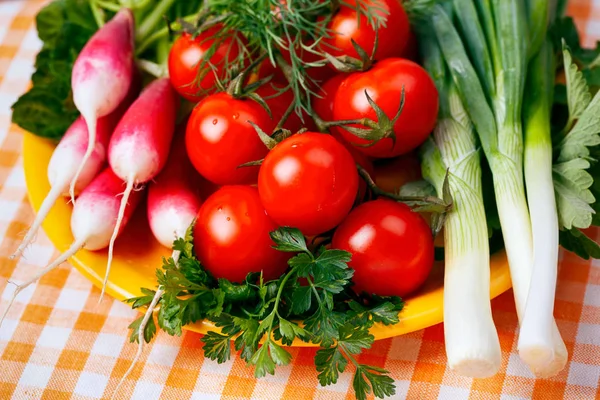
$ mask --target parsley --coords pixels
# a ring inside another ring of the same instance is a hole
[[[335,249],[320,248],[316,251],[311,251],[300,231],[292,228],[281,228],[271,233],[275,249],[296,254],[289,259],[287,272],[275,281],[264,282],[260,273],[251,273],[241,285],[222,279],[216,280],[205,271],[194,255],[191,226],[185,237],[176,241],[173,248],[180,255],[177,264],[172,258],[164,259],[162,268],[156,272],[159,286],[163,291],[156,323],[161,329],[172,335],[180,335],[182,327],[201,319],[209,319],[218,328],[202,337],[204,355],[222,364],[231,358],[232,348],[239,352],[241,358],[254,367],[255,376],[260,377],[274,373],[277,366],[290,364],[292,356],[284,346],[292,344],[296,340],[318,344],[322,348],[315,354],[315,365],[321,385],[334,384],[350,363],[354,368],[353,385],[357,398],[364,399],[371,392],[377,397],[392,396],[395,392],[393,380],[384,369],[359,363],[355,357],[373,344],[374,337],[368,331],[376,323],[387,325],[398,323],[403,304],[399,297],[359,296],[349,289],[353,272],[347,264],[350,260],[350,253]],[[157,292],[142,288],[142,295],[129,300],[134,308],[147,306]],[[144,329],[144,339],[149,342],[156,332],[156,325],[153,319]],[[140,326],[141,318],[131,324],[132,333],[131,340],[136,341]]]
[[[598,176],[598,164],[600,152],[600,92],[592,98],[589,86],[582,73],[574,62],[571,52],[563,40],[563,60],[567,85],[566,92],[568,115],[564,128],[555,134],[553,139],[554,143],[555,161],[553,167],[553,175],[559,221],[561,230],[559,238],[562,246],[585,258],[600,256],[600,246],[580,231],[600,222],[598,217],[600,194],[600,183],[595,183],[594,179]]]

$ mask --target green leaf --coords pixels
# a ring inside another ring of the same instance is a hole
[[[161,329],[171,335],[181,336],[182,330],[182,321],[180,316],[181,306],[177,301],[177,300],[165,293],[160,302],[161,306],[158,313],[158,323]]]
[[[132,309],[134,309],[145,306],[149,305],[152,301],[156,292],[153,290],[148,289],[144,288],[140,288],[143,294],[143,296],[142,296],[126,299],[125,302],[130,303],[132,303]]]
[[[589,148],[600,145],[600,91],[594,97],[587,108],[583,112],[574,126],[558,145],[558,149],[559,153],[558,162],[562,162],[571,160],[575,158],[587,158],[590,154]]]
[[[312,302],[312,291],[310,286],[298,286],[292,293],[292,312],[297,315],[302,314],[310,309]]]
[[[309,252],[303,235],[298,229],[294,228],[282,227],[270,233],[271,238],[275,244],[274,248],[280,251],[287,252]]]
[[[344,372],[348,362],[337,346],[329,348],[321,349],[316,352],[315,359],[315,364],[316,368],[319,373],[318,375],[319,383],[323,386],[337,383],[340,373]]]
[[[305,340],[311,335],[307,331],[296,324],[280,317],[279,322],[279,331],[282,336],[282,343],[286,345],[291,345],[296,337],[300,338],[301,340]]]
[[[301,253],[289,259],[288,262],[289,266],[296,269],[297,276],[302,277],[307,277],[313,273],[314,261],[312,254],[306,253]]]
[[[569,230],[574,227],[579,228],[586,228],[591,225],[594,210],[590,205],[596,201],[590,189],[594,181],[593,177],[585,170],[590,169],[590,164],[587,160],[580,158],[576,158],[569,161],[553,165],[553,177],[560,227]]]
[[[33,86],[28,92],[21,96],[13,106],[12,121],[24,129],[39,136],[55,140],[60,139],[79,114],[73,103],[70,82],[72,66],[78,54],[96,29],[94,19],[86,20],[90,14],[86,14],[90,10],[88,2],[69,0],[59,0],[51,3],[40,11],[36,19],[38,31],[38,35],[44,42],[42,49],[36,58],[36,71],[32,77]],[[75,9],[73,4],[80,8]]]
[[[353,381],[353,386],[357,400],[365,400],[372,391],[376,398],[382,398],[395,395],[395,391],[394,380],[387,375],[388,372],[376,367],[365,365],[360,365],[356,370]]]
[[[255,366],[255,377],[260,378],[266,376],[266,374],[274,375],[275,369],[275,363],[271,356],[269,352],[269,345],[270,341],[267,341],[260,347],[248,361],[248,363]]]
[[[333,249],[326,249],[322,248],[319,255],[315,261],[318,268],[322,268],[326,269],[333,268],[346,269],[348,268],[347,263],[351,261],[351,253],[343,250]]]
[[[276,364],[281,366],[289,364],[292,358],[291,354],[287,351],[281,346],[277,344],[272,341],[269,341],[268,344],[270,354],[272,359]]]
[[[204,356],[212,360],[215,360],[219,363],[223,363],[229,360],[231,356],[231,337],[228,335],[223,335],[213,331],[209,331],[206,335],[203,336],[201,340],[204,344],[203,346]]]
[[[179,251],[183,257],[188,258],[194,258],[193,245],[194,245],[193,230],[195,223],[195,219],[187,229],[185,234],[183,238],[178,238],[174,241],[172,250]]]
[[[437,196],[435,188],[428,181],[424,180],[419,180],[406,183],[400,189],[398,194],[401,196],[411,196],[420,197]]]
[[[345,318],[343,314],[333,311],[321,306],[316,313],[304,320],[305,325],[305,329],[313,335],[313,343],[320,343],[321,347],[328,347],[332,346],[339,336],[338,330],[345,323]]]
[[[571,122],[579,119],[591,101],[591,95],[587,83],[578,67],[573,62],[571,54],[564,40],[563,43],[563,57],[567,87],[567,100],[569,112],[569,118]]]
[[[130,338],[130,342],[139,343],[139,331],[141,327],[141,323],[144,317],[144,314],[137,319],[132,322],[128,327],[131,331]],[[153,317],[150,317],[145,327],[143,336],[146,343],[149,343],[156,334],[156,327],[155,322]]]
[[[357,329],[357,327],[352,324],[346,324],[339,328],[339,336],[338,343],[343,346],[344,350],[352,354],[360,354],[363,349],[369,349],[373,343],[374,339],[374,335],[370,334],[368,329]]]
[[[574,253],[586,260],[591,258],[600,259],[600,245],[577,229],[572,229],[559,232],[559,239],[560,243],[565,249]]]
[[[58,1],[53,1],[40,10],[36,17],[36,25],[38,33],[38,37],[49,46],[54,46],[57,38],[59,37],[61,30],[66,18],[66,6],[64,0],[60,0]]]

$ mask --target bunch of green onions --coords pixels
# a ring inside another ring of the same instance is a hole
[[[428,26],[433,32],[420,38],[423,58],[440,92],[440,118],[432,139],[423,148],[423,174],[440,194],[446,170],[455,206],[448,218],[445,229],[445,274],[444,311],[446,350],[450,367],[467,376],[482,377],[493,375],[499,369],[501,356],[498,338],[492,318],[489,297],[489,261],[488,232],[483,204],[480,159],[480,147],[493,174],[493,185],[514,291],[517,312],[521,327],[518,346],[520,356],[536,376],[545,377],[558,373],[567,362],[567,352],[553,316],[558,256],[558,222],[552,174],[552,149],[550,121],[554,79],[554,51],[546,36],[554,5],[542,0],[451,0],[432,8]]]

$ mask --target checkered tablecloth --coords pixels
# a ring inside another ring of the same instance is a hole
[[[65,264],[20,294],[0,331],[0,399],[92,399],[109,397],[133,358],[135,346],[129,344],[127,327],[136,315],[128,306],[107,298],[98,306],[99,291],[69,265]],[[535,380],[516,354],[517,319],[511,291],[493,300],[493,313],[499,334],[503,353],[501,372],[493,378],[478,380],[461,377],[447,370],[441,325],[393,339],[376,342],[372,349],[361,356],[361,360],[390,370],[397,387],[396,399],[566,399],[582,400],[600,398],[600,263],[583,261],[571,254],[563,253],[561,260],[555,312],[558,324],[570,354],[570,363],[561,374],[551,379]],[[236,357],[222,366],[203,358],[199,334],[185,333],[180,339],[162,333],[146,350],[124,387],[119,398],[151,399],[352,399],[351,372],[343,373],[336,385],[325,388],[319,387],[313,364],[314,349],[290,349],[295,361],[290,366],[278,368],[276,375],[257,380],[242,360]],[[40,45],[34,29],[34,15],[44,2],[39,0],[0,0],[0,290],[2,294],[0,310],[4,309],[13,290],[6,280],[21,281],[30,276],[33,269],[45,266],[57,254],[43,232],[18,264],[7,257],[16,249],[20,237],[34,216],[27,201],[21,154],[22,132],[10,123],[10,106],[27,87],[35,55]],[[592,45],[600,35],[600,0],[570,0],[569,13],[575,17],[587,45]]]

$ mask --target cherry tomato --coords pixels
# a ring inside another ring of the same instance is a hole
[[[375,112],[366,99],[365,90],[391,120],[397,112],[401,99],[402,87],[405,92],[405,101],[403,111],[393,127],[396,138],[395,145],[391,138],[385,138],[368,147],[356,147],[362,152],[370,156],[381,158],[390,158],[409,152],[422,144],[433,129],[436,123],[438,108],[438,94],[432,79],[422,67],[412,61],[396,58],[390,58],[377,63],[373,68],[365,72],[353,73],[343,81],[337,91],[334,103],[334,120],[350,120],[368,118],[374,121],[378,120]],[[365,144],[369,141],[358,138],[341,127],[336,128],[348,142],[356,145]]]
[[[215,39],[216,36],[222,33],[223,25],[215,25],[194,38],[191,34],[185,33],[175,40],[169,54],[168,65],[170,81],[179,94],[190,101],[197,101],[215,87],[215,75],[208,66],[202,80],[198,83],[199,68],[205,54],[211,47],[216,39],[220,41],[214,54],[210,57],[210,61],[217,69],[217,73],[220,77],[224,77],[225,73],[223,69],[225,61],[234,62],[242,50],[239,43],[243,43],[243,38],[232,35]]]
[[[278,84],[287,85],[287,80],[281,69],[278,68],[271,63],[270,59],[266,58],[259,66],[256,72],[257,79],[262,79],[272,75],[271,81]]]
[[[339,142],[329,135],[311,132],[305,132],[286,139],[277,145],[265,158],[259,172],[258,187],[261,200],[271,218],[280,225],[298,228],[307,236],[323,233],[337,226],[351,209],[357,194],[358,184],[358,176],[352,156]]]
[[[324,83],[319,92],[319,96],[314,96],[312,102],[313,110],[322,120],[327,121],[333,120],[333,111],[334,101],[337,90],[342,82],[348,75],[346,74],[338,74]],[[359,151],[344,139],[337,129],[330,129],[331,135],[342,144],[351,154],[355,162],[364,168],[372,176],[374,176],[374,168],[372,163],[367,156]],[[363,179],[359,179],[358,199],[363,200],[366,193],[367,185]]]
[[[383,160],[377,163],[375,167],[375,173],[374,177],[376,185],[385,191],[393,193],[397,193],[404,184],[422,179],[419,158],[413,153],[409,153],[393,159]]]
[[[330,37],[324,37],[320,48],[335,56],[349,55],[356,58],[360,57],[351,42],[353,40],[371,56],[375,44],[376,32],[363,11],[357,19],[356,0],[349,0],[342,5],[337,13],[333,15],[327,26],[327,30],[331,33]],[[362,9],[369,8],[383,16],[387,17],[385,27],[381,26],[377,29],[378,43],[374,59],[381,60],[391,57],[400,57],[403,53],[408,41],[410,30],[409,20],[403,7],[398,0],[363,0],[361,5]]]
[[[206,269],[216,278],[224,278],[234,282],[242,282],[248,273],[262,271],[265,280],[272,280],[281,275],[286,269],[286,260],[290,257],[285,253],[272,249],[273,243],[268,234],[277,228],[276,224],[268,217],[260,201],[257,189],[249,186],[224,186],[207,199],[201,207],[194,228],[194,249],[199,260]]]
[[[315,113],[324,121],[333,121],[333,113],[335,97],[338,89],[341,84],[348,76],[348,74],[340,73],[329,79],[323,85],[322,84],[317,96],[312,96],[312,107]]]
[[[188,123],[186,133],[186,147],[189,158],[198,172],[207,179],[218,185],[246,183],[255,183],[258,175],[258,167],[246,167],[238,168],[241,164],[262,159],[269,151],[259,138],[254,128],[248,121],[252,121],[267,133],[271,133],[276,124],[270,117],[264,108],[255,101],[247,99],[235,99],[225,92],[206,96],[193,110]]]
[[[276,82],[270,82],[260,87],[256,92],[260,96],[264,98],[271,112],[275,126],[277,125],[294,99],[291,89],[289,89],[282,91],[288,84],[280,84]],[[309,130],[317,130],[312,119],[307,113],[303,112],[303,118],[302,120],[294,110],[283,125],[283,128],[287,129],[294,133],[303,128],[307,128]]]
[[[354,289],[358,292],[374,293],[383,296],[405,296],[413,292],[423,284],[432,269],[434,258],[434,248],[432,234],[430,228],[420,215],[411,211],[409,207],[404,204],[385,199],[379,199],[362,204],[354,209],[335,231],[331,247],[352,252],[352,259],[348,265],[355,270],[353,280],[355,284]]]

